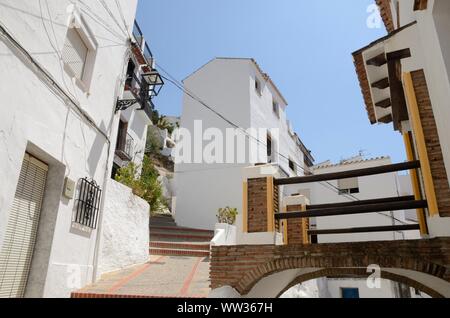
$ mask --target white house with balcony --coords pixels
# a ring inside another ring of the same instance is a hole
[[[133,30],[138,0],[73,2],[68,0],[30,1],[3,0],[0,4],[0,92],[3,100],[0,110],[0,176],[2,183],[0,190],[0,297],[69,297],[71,292],[95,281],[102,273],[133,264],[145,262],[148,258],[148,234],[149,206],[145,201],[133,196],[131,190],[111,180],[110,176],[116,151],[119,120],[128,121],[133,128],[129,135],[136,140],[145,143],[145,127],[151,114],[150,97],[156,84],[153,64],[146,59],[145,45]],[[129,59],[138,59],[142,79],[152,83],[149,89],[133,91],[131,96],[126,96],[127,68]]]
[[[217,220],[216,216],[218,209],[229,206],[241,210],[242,202],[242,168],[255,164],[270,163],[279,166],[286,176],[303,175],[305,169],[313,164],[313,158],[294,131],[286,115],[287,102],[273,81],[261,69],[253,58],[215,58],[184,79],[184,88],[221,115],[217,115],[197,100],[185,94],[183,104],[180,127],[191,134],[183,140],[180,136],[177,144],[175,169],[176,201],[175,219],[178,225],[198,228],[213,229]],[[208,152],[208,144],[216,142],[222,138],[223,146],[216,147],[212,154],[215,159],[202,158],[202,152]],[[246,129],[252,128],[254,135],[242,133],[236,126]],[[189,148],[187,139],[191,140]]]

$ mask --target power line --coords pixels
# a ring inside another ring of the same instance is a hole
[[[203,101],[191,91],[182,86],[173,76],[162,67],[156,63],[157,67],[163,71],[168,77],[161,75],[164,79],[168,81],[191,98],[215,114],[226,122],[234,127],[243,131],[246,136],[256,140],[259,143],[266,147],[268,146],[263,142],[250,134],[244,129],[230,120],[210,106]],[[327,185],[332,187],[336,193],[341,194],[340,189],[335,186],[331,183],[327,181],[323,182],[317,182],[321,185],[325,187],[330,190],[331,189],[325,185]],[[384,216],[390,219],[393,219],[401,223],[406,224],[406,223],[392,216],[392,217],[381,212],[377,212],[377,214]],[[307,170],[301,165],[294,161],[294,164],[306,173],[313,174],[309,169]],[[360,199],[351,194],[342,194],[348,199],[355,199],[352,201],[360,201]],[[292,160],[275,150],[273,151],[278,154],[278,155],[288,160]]]

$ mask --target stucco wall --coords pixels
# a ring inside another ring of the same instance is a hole
[[[147,202],[140,198],[132,194],[131,189],[113,180],[109,180],[108,189],[105,200],[105,204],[99,261],[99,268],[98,275],[123,268],[132,265],[146,262],[149,257],[149,222],[150,208]]]
[[[97,230],[80,229],[72,221],[75,209],[75,199],[67,199],[61,195],[64,176],[76,181],[82,178],[93,178],[106,191],[105,183],[109,176],[115,139],[118,116],[114,116],[114,107],[124,73],[127,51],[126,31],[121,31],[99,2],[90,2],[80,8],[82,16],[98,44],[90,87],[86,91],[75,83],[64,68],[60,55],[65,42],[70,14],[66,11],[73,2],[67,0],[31,1],[1,0],[0,5],[0,21],[12,35],[63,89],[74,101],[89,119],[84,118],[72,104],[64,100],[46,81],[43,75],[4,38],[0,37],[1,66],[0,71],[0,92],[2,99],[0,114],[0,177],[3,182],[0,193],[0,245],[7,224],[22,161],[26,150],[49,165],[50,170],[58,170],[49,177],[45,194],[42,215],[52,221],[38,237],[36,252],[40,253],[38,262],[33,260],[30,277],[42,277],[38,280],[31,279],[30,293],[46,297],[68,297],[71,291],[82,287],[92,281],[94,267]],[[132,27],[138,0],[119,0],[128,27]],[[116,19],[121,20],[115,1],[106,1]],[[104,23],[99,23],[93,14],[103,18]],[[114,145],[110,148],[107,139]],[[41,257],[44,248],[46,257]]]
[[[285,156],[290,156],[301,165],[303,161],[303,155],[289,134],[284,108],[286,106],[270,84],[265,82],[252,61],[248,59],[238,59],[218,58],[209,62],[184,80],[185,87],[229,120],[243,128],[280,128],[280,139],[273,142],[281,147],[279,151]],[[209,164],[205,163],[183,163],[175,165],[175,178],[177,203],[176,218],[177,224],[184,226],[213,229],[216,222],[217,209],[228,206],[238,208],[240,214],[242,209],[242,169],[253,164],[249,159],[249,138],[244,137],[247,147],[245,162],[232,164],[216,163]],[[226,128],[235,128],[212,112],[188,96],[184,96],[182,113],[180,125],[191,132],[193,141],[195,120],[202,120],[203,132],[208,128],[218,128],[225,135]],[[280,119],[272,112],[272,96],[276,96],[280,106]],[[258,96],[254,88],[254,79],[257,75],[262,87],[262,95]],[[288,161],[284,158],[281,162],[283,169],[289,172]],[[258,144],[259,150],[265,158],[266,151],[265,147]],[[191,155],[193,159],[195,149],[193,145]],[[265,136],[261,142],[266,143]],[[299,169],[299,175],[303,172]],[[208,144],[204,141],[203,146]]]

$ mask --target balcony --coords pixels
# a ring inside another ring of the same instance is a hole
[[[130,161],[133,159],[134,153],[133,155],[134,147],[134,139],[127,133],[125,137],[126,138],[120,138],[118,141],[117,149],[116,149],[115,153],[121,160],[126,161]]]
[[[120,110],[124,110],[137,103],[141,105],[140,110],[144,110],[148,117],[151,118],[154,107],[152,100],[152,98],[158,95],[164,84],[161,76],[157,70],[153,67],[154,63],[153,55],[149,47],[137,22],[135,20],[131,44],[131,50],[135,58],[130,60],[127,72],[127,77],[125,81],[124,96],[117,101],[116,112]]]
[[[133,35],[134,40],[132,43],[132,50],[137,60],[142,67],[144,72],[150,72],[153,67],[153,61],[154,63],[153,55],[151,51],[137,22],[134,22]]]

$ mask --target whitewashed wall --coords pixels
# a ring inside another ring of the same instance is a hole
[[[41,277],[28,284],[27,297],[68,297],[71,291],[92,282],[95,259],[96,238],[98,230],[81,229],[72,223],[75,200],[61,197],[64,177],[77,181],[81,178],[88,177],[95,179],[105,192],[113,155],[118,119],[113,112],[126,65],[127,45],[126,32],[120,30],[99,1],[88,1],[86,6],[81,6],[81,14],[98,43],[90,88],[84,89],[76,84],[65,70],[60,57],[66,36],[69,16],[67,10],[72,1],[66,0],[28,1],[2,0],[0,4],[0,21],[15,38],[31,55],[76,102],[90,119],[85,119],[50,88],[43,78],[5,39],[0,37],[0,93],[2,100],[0,111],[0,178],[3,182],[0,192],[0,245],[4,235],[24,153],[28,151],[48,164],[55,173],[49,176],[42,215],[52,223],[45,224],[45,232],[39,232],[36,248],[46,256],[33,258],[30,277]],[[138,0],[118,0],[131,33]],[[107,4],[117,20],[121,21],[115,1],[107,0]],[[103,134],[109,137],[113,147],[108,147],[108,141]],[[100,23],[94,14],[102,18],[105,23]]]
[[[150,206],[146,201],[132,194],[131,189],[113,180],[108,180],[108,191],[106,195],[100,251],[98,275],[108,272],[124,268],[131,265],[143,263],[147,261],[149,257],[149,226]]]
[[[209,62],[184,80],[185,87],[199,97],[210,106],[239,126],[245,128],[280,128],[281,142],[277,141],[280,146],[280,151],[286,156],[291,156],[299,163],[303,163],[303,156],[296,146],[293,138],[288,133],[283,101],[280,96],[276,97],[281,107],[279,120],[272,111],[272,94],[275,94],[274,88],[267,84],[260,78],[263,89],[261,97],[257,96],[254,87],[254,77],[258,72],[253,62],[249,59],[216,58]],[[218,209],[228,206],[238,208],[240,213],[242,209],[242,168],[251,165],[248,154],[244,164],[228,164],[216,163],[188,164],[184,163],[175,165],[176,201],[176,221],[179,225],[209,229],[213,229],[217,220],[216,215]],[[194,120],[203,120],[203,131],[209,127],[217,128],[225,134],[225,129],[234,127],[189,97],[184,95],[180,126],[189,130],[194,135]],[[284,170],[289,171],[287,160],[280,162]],[[261,146],[261,151],[265,153],[265,148]],[[261,142],[266,143],[265,139]]]

